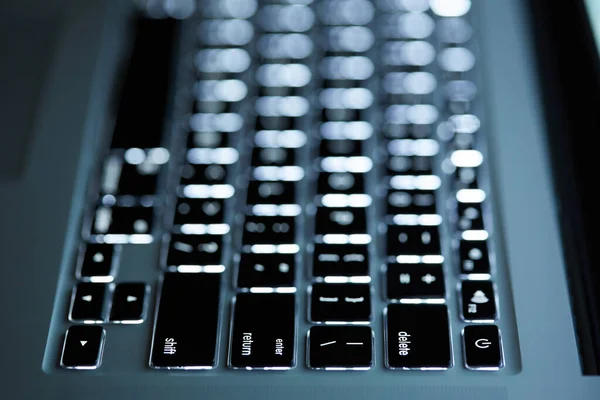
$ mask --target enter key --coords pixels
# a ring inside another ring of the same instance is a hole
[[[236,297],[234,305],[234,313],[229,352],[229,367],[236,369],[291,369],[295,364],[295,295],[291,293],[239,293]]]

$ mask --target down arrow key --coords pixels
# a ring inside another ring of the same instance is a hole
[[[69,328],[65,336],[60,363],[61,367],[68,369],[89,370],[98,368],[101,364],[105,338],[105,331],[101,326],[85,325],[76,325]]]

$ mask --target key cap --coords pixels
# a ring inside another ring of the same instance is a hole
[[[433,157],[425,156],[389,156],[387,164],[387,172],[389,176],[398,175],[429,175],[433,174]]]
[[[343,172],[330,173],[320,172],[318,179],[318,193],[322,194],[336,193],[345,194],[365,193],[364,178],[364,174]]]
[[[154,215],[154,211],[152,207],[144,207],[140,206],[128,207],[119,207],[121,206],[110,207],[100,206],[96,210],[91,231],[91,240],[100,243],[150,243],[153,239],[151,234],[153,225]]]
[[[362,155],[362,141],[358,140],[336,140],[322,139],[320,143],[319,152],[320,157],[336,157],[343,156],[345,157],[358,156]]]
[[[313,369],[338,369],[369,370],[373,365],[373,346],[374,340],[373,333],[370,327],[364,326],[312,326],[307,336],[307,346],[309,350],[308,366]]]
[[[467,369],[482,370],[498,370],[504,366],[504,361],[499,328],[493,325],[474,325],[465,327],[462,334],[465,366]]]
[[[309,317],[311,322],[359,322],[368,323],[371,319],[371,297],[369,284],[336,284],[316,283],[312,285],[310,293],[311,299]]]
[[[457,167],[453,174],[453,178],[451,182],[452,189],[456,190],[465,189],[475,189],[479,188],[478,179],[478,172],[477,168],[467,167]]]
[[[255,147],[252,154],[251,166],[284,166],[295,165],[295,154],[294,149],[277,147],[275,148],[267,148]]]
[[[98,368],[101,364],[105,338],[105,330],[99,326],[79,326],[71,326],[66,333],[60,362],[61,368],[83,370],[93,370]]]
[[[387,298],[396,300],[409,299],[443,299],[445,295],[445,288],[443,268],[441,264],[388,264],[386,273],[387,289]]]
[[[438,20],[436,30],[439,37],[444,43],[461,44],[467,42],[472,34],[472,29],[466,19],[458,17],[459,18],[442,18]]]
[[[462,319],[468,322],[470,321],[483,322],[487,321],[492,322],[497,319],[497,312],[494,285],[489,281],[463,281],[460,288],[462,302],[461,313]]]
[[[181,185],[199,184],[212,185],[225,184],[227,177],[227,169],[225,165],[215,164],[187,164],[183,166],[181,181]]]
[[[121,246],[119,245],[89,243],[81,247],[79,259],[80,259],[76,275],[77,279],[81,280],[99,282],[112,282],[116,275],[118,264],[118,260],[121,250]]]
[[[249,182],[247,197],[247,204],[253,205],[258,204],[275,204],[279,205],[284,204],[296,204],[295,193],[295,182],[273,181],[258,181],[254,180]]]
[[[159,147],[162,142],[163,130],[168,99],[168,89],[171,81],[172,51],[175,42],[174,37],[178,23],[175,19],[157,19],[141,18],[137,20],[136,37],[121,98],[111,148],[148,148]]]
[[[83,282],[77,284],[73,291],[71,302],[71,307],[68,319],[74,322],[97,323],[101,323],[105,320],[104,313],[104,307],[107,285],[103,283],[93,283]]]
[[[437,226],[406,225],[402,226],[393,225],[388,227],[387,238],[387,255],[437,255],[441,254],[439,231]]]
[[[295,267],[295,254],[264,254],[242,253],[239,265],[237,284],[238,288],[265,287],[290,287],[294,285]]]
[[[137,324],[142,323],[145,317],[146,304],[146,300],[149,290],[149,286],[143,283],[119,283],[116,287],[113,293],[110,317],[110,322],[126,324]]]
[[[225,132],[209,131],[205,131],[203,132],[191,132],[188,137],[187,148],[220,148],[229,147],[229,134]]]
[[[165,149],[161,148],[144,151],[138,148],[133,148],[125,151],[124,157],[118,154],[114,154],[106,158],[101,184],[101,194],[108,194],[116,196],[149,196],[154,195],[157,191],[158,177],[164,164],[168,162],[169,158],[169,152]]]
[[[457,214],[458,218],[457,223],[457,229],[461,231],[472,230],[484,230],[484,223],[481,205],[476,203],[458,203]]]
[[[295,366],[295,294],[271,293],[267,294],[247,293],[240,293],[235,297],[234,312],[230,342],[229,364],[230,368],[270,369],[289,369]]]
[[[427,190],[389,190],[387,200],[387,215],[406,214],[412,214],[416,215],[427,214],[431,215],[436,214],[436,205],[435,192]]]
[[[274,217],[265,217],[247,216],[244,224],[243,241],[243,245],[262,244],[291,244],[295,243],[295,221],[294,217],[284,217],[280,216]]]
[[[459,263],[462,274],[490,274],[490,264],[487,243],[485,240],[474,240],[472,241],[461,239],[459,246]]]
[[[365,276],[369,275],[369,264],[368,249],[367,245],[342,245],[320,244],[315,244],[313,255],[313,277],[340,276]]]
[[[179,198],[175,211],[174,225],[179,227],[185,224],[202,224],[206,225],[215,224],[220,224],[224,223],[224,199],[193,199]]]
[[[200,235],[172,234],[170,239],[166,261],[166,267],[174,266],[197,265],[205,266],[210,265],[222,265],[222,255],[223,237],[219,235]]]
[[[366,234],[367,230],[366,215],[366,208],[349,208],[351,207],[340,208],[318,207],[315,219],[316,231],[316,235],[333,234]]]
[[[386,324],[386,367],[392,369],[447,369],[453,365],[448,316],[446,305],[416,304],[389,304],[384,313]]]
[[[221,275],[210,273],[165,273],[163,279],[160,291],[160,297],[155,324],[150,360],[150,367],[157,369],[210,369],[216,367],[217,362],[216,354],[219,312],[219,303]]]

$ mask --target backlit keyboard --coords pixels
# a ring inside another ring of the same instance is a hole
[[[473,18],[468,0],[203,0],[183,18],[140,19],[116,123],[105,148],[99,148],[98,173],[90,178],[89,212],[82,222],[81,244],[71,270],[70,305],[58,364],[65,369],[103,369],[103,355],[111,345],[112,330],[141,325],[152,337],[145,345],[148,357],[137,362],[155,370],[288,370],[295,369],[332,370],[439,370],[456,369],[499,370],[505,366],[499,297],[510,296],[508,289],[498,285],[495,255],[484,130],[480,128],[480,100]],[[131,248],[158,249],[153,265],[139,265],[123,259]],[[462,343],[451,338],[458,329]]]

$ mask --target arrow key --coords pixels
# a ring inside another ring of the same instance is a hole
[[[104,310],[105,296],[107,284],[101,283],[95,283],[81,282],[73,290],[69,319],[74,322],[95,323],[100,323],[104,322],[105,316]]]
[[[110,315],[110,322],[114,323],[129,324],[138,324],[142,323],[145,317],[147,295],[149,291],[149,287],[144,283],[121,283],[116,286],[113,297]]]
[[[105,337],[105,332],[103,328],[99,326],[71,326],[66,333],[60,364],[62,368],[70,369],[89,370],[98,368],[101,363]]]

